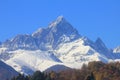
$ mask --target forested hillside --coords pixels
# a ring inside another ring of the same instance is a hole
[[[102,62],[98,61],[100,62],[95,62],[96,61],[92,62],[88,62],[90,63],[87,65],[82,65],[84,66],[80,69],[79,70],[75,69],[71,69],[58,72],[54,72],[52,71],[48,73],[37,71],[32,75],[28,76],[26,76],[19,74],[19,76],[13,78],[12,80],[120,80],[120,64],[119,62],[106,64]]]

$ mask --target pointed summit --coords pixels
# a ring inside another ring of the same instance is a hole
[[[54,21],[59,24],[60,23],[68,23],[64,17],[65,16],[58,16],[56,20]]]
[[[37,42],[39,46],[40,49],[42,47],[43,50],[43,45],[41,44],[45,44],[46,45],[47,44],[52,45],[52,48],[57,48],[55,47],[61,43],[69,42],[70,41],[75,40],[81,37],[81,36],[75,28],[68,22],[67,22],[63,16],[59,16],[58,18],[49,25],[48,26],[47,28],[43,28],[38,30],[32,34],[33,37],[39,41]],[[44,49],[46,49],[45,47]]]
[[[61,33],[63,36],[63,34],[68,35],[73,35],[71,34],[78,35],[80,36],[77,30],[62,16],[59,16],[56,20],[51,23],[48,27],[52,32],[57,33]]]
[[[102,38],[97,38],[96,42],[95,42],[98,47],[101,48],[106,48],[106,46],[102,40],[100,39]]]
[[[96,42],[95,42],[98,46],[98,44],[102,47],[106,47],[102,40],[100,39],[102,38],[97,38]]]
[[[66,19],[62,16],[57,16],[59,17],[55,20],[59,22],[61,21],[64,21]]]
[[[52,33],[58,37],[59,35],[59,37],[64,36],[66,36],[70,38],[70,41],[72,39],[76,39],[80,37],[81,37],[81,36],[75,28],[62,16],[59,16],[56,20],[51,23],[48,28],[49,28],[50,32]],[[56,34],[57,34],[58,35],[56,35]]]
[[[49,27],[54,27],[60,24],[69,24],[63,16],[58,16],[56,20],[51,23],[50,23]]]

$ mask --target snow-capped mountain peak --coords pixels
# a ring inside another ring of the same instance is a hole
[[[3,47],[6,47],[10,49],[11,50],[24,49],[31,50],[35,50],[39,49],[44,50],[48,50],[56,48],[60,43],[63,43],[78,39],[78,38],[82,37],[81,36],[75,28],[68,22],[67,22],[63,16],[59,16],[56,20],[45,28],[40,28],[32,34],[30,35],[31,34],[27,35],[26,34],[20,35],[18,35],[15,37],[9,40],[7,40],[3,43],[2,44]]]
[[[99,38],[94,42],[87,37],[81,36],[78,32],[63,16],[59,16],[58,18],[45,28],[41,28],[34,32],[34,33],[27,35],[25,34],[21,35],[17,35],[17,36],[2,43],[2,44],[0,47],[0,60],[2,60],[13,67],[16,70],[20,72],[23,72],[27,74],[32,73],[32,71],[39,70],[43,71],[46,69],[55,65],[62,65],[73,68],[81,68],[79,67],[83,65],[81,64],[87,63],[91,61],[98,61],[109,62],[109,60],[114,60],[120,58],[120,54],[113,54],[113,52],[108,49],[100,38]],[[115,50],[115,51],[119,49],[120,50],[119,48]]]
[[[73,28],[73,26],[68,22],[67,22],[63,16],[59,16],[58,18],[49,25],[48,26],[47,28],[42,28],[34,32],[32,35],[37,41],[36,41],[38,45],[38,47],[46,50],[47,49],[49,48],[47,47],[42,47],[44,46],[41,44],[45,44],[43,45],[46,46],[44,45],[52,46],[52,48],[56,48],[58,45],[59,44],[64,42],[68,42],[79,38],[80,36],[81,38],[81,36],[75,28]]]
[[[55,21],[51,22],[49,26],[50,28],[53,27],[54,27],[61,23],[67,23],[67,22],[63,16],[59,16]]]
[[[56,20],[56,22],[59,22],[57,23],[61,22],[65,22],[66,21],[64,17],[65,16],[58,16]]]
[[[59,16],[56,20],[49,25],[49,28],[51,32],[57,34],[57,36],[61,36],[66,35],[67,37],[71,37],[71,35],[73,39],[76,38],[82,37],[81,36],[75,28],[62,16]]]

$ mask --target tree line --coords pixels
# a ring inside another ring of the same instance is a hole
[[[106,64],[100,61],[96,61],[92,62],[89,62],[88,65],[84,64],[81,69],[70,69],[58,72],[53,72],[55,71],[47,72],[49,73],[37,71],[31,75],[27,76],[20,74],[17,76],[12,78],[11,80],[120,80],[120,62],[113,62]]]

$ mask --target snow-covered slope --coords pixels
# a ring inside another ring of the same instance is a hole
[[[61,62],[58,58],[55,57],[53,53],[44,51],[37,50],[33,51],[23,50],[18,50],[14,51],[10,51],[7,53],[11,53],[14,55],[9,59],[5,61],[5,62],[10,65],[16,70],[22,73],[29,74],[33,73],[33,71],[39,70],[43,71],[49,67],[54,65],[58,63],[62,63]]]
[[[87,63],[85,62],[96,61],[100,61],[107,62],[108,60],[104,55],[100,54],[91,47],[88,45],[84,45],[84,40],[85,39],[81,38],[76,40],[75,41],[62,44],[60,44],[58,49],[55,50],[55,53],[57,54],[55,54],[60,60],[64,62],[71,63],[77,62],[78,63],[84,62]]]
[[[22,73],[29,74],[33,73],[34,71],[39,70],[43,71],[50,67],[54,66],[55,65],[59,65],[57,64],[73,68],[80,68],[84,63],[86,64],[91,61],[99,61],[108,62],[108,58],[107,58],[103,55],[100,54],[91,47],[88,45],[84,45],[86,40],[84,38],[80,38],[76,40],[70,42],[62,43],[55,49],[53,49],[50,51],[33,50],[25,50],[21,49],[12,51],[6,51],[6,53],[3,53],[2,52],[1,57],[2,55],[3,54],[9,55],[9,57],[10,58],[6,59],[6,56],[2,57],[2,59],[5,60],[6,63],[10,65],[16,70]]]
[[[11,66],[16,70],[22,73],[29,74],[33,73],[33,71],[39,70],[43,71],[53,66],[55,67],[57,67],[53,65],[59,65],[66,66],[72,68],[79,68],[83,65],[82,64],[86,63],[86,64],[91,61],[101,61],[106,62],[113,61],[117,61],[120,59],[120,55],[118,54],[113,53],[113,51],[109,50],[105,45],[101,39],[99,38],[94,42],[86,37],[80,35],[76,29],[62,16],[60,16],[54,21],[48,25],[49,26],[45,28],[41,28],[31,34],[23,35],[18,35],[11,39],[7,40],[0,45],[0,60],[2,60]],[[114,52],[120,52],[119,49],[115,49]]]
[[[113,53],[120,53],[120,46],[116,47],[113,51]]]

